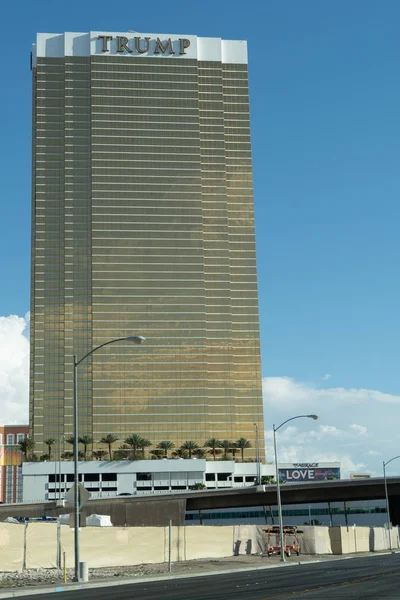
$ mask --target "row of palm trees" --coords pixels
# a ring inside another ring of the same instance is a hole
[[[171,455],[176,458],[205,458],[208,453],[212,454],[214,460],[223,453],[223,457],[226,461],[230,453],[235,460],[236,454],[240,450],[242,463],[244,459],[244,450],[252,447],[248,439],[242,437],[234,442],[226,439],[208,438],[201,447],[194,440],[187,440],[178,448],[171,440],[160,441],[155,448],[149,452],[152,458],[167,458]],[[119,460],[129,458],[136,460],[144,457],[146,449],[153,445],[151,441],[137,434],[133,434],[125,438],[124,442],[116,451],[112,451],[112,445],[121,440],[114,434],[108,434],[100,439],[98,443],[107,445],[109,460],[115,459]],[[34,460],[34,453],[35,443],[31,438],[27,437],[19,443],[20,449],[23,453],[26,460],[30,458]],[[79,459],[87,461],[88,447],[94,443],[94,439],[89,434],[78,437],[78,444],[83,445],[83,451],[79,451]],[[41,460],[52,460],[52,448],[56,443],[56,438],[47,438],[44,442],[48,450],[47,454],[41,455]],[[92,458],[103,460],[107,454],[105,450],[97,450],[92,452]],[[73,452],[63,452],[61,457],[65,459],[73,459]],[[74,446],[75,442],[74,436],[70,436],[64,439],[69,444]]]

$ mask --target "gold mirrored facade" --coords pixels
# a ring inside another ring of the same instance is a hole
[[[33,72],[33,214],[30,429],[40,449],[45,438],[72,434],[73,354],[81,357],[95,346],[114,338],[137,334],[147,337],[144,345],[117,343],[99,351],[79,366],[79,431],[97,440],[111,432],[122,440],[133,432],[150,439],[154,447],[162,440],[171,440],[177,447],[189,439],[201,445],[210,437],[233,440],[248,438],[253,448],[246,451],[246,458],[255,458],[255,422],[259,427],[261,452],[264,456],[260,353],[247,64],[160,57],[99,55],[87,56],[37,57]]]

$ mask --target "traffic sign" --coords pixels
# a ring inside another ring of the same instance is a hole
[[[78,483],[78,498],[79,508],[82,508],[86,504],[90,497],[89,491],[80,483]],[[73,484],[66,494],[65,499],[67,503],[74,506],[75,504],[75,484]]]

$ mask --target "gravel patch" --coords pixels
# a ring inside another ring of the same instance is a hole
[[[209,559],[199,559],[172,563],[172,574],[190,574],[195,571],[197,572],[240,568],[253,567],[260,567],[279,563],[279,556],[268,557],[257,555],[240,555],[223,558]],[[20,572],[0,572],[0,588],[23,587],[27,586],[59,584],[63,582],[63,571],[58,569],[30,569]],[[89,579],[106,579],[120,577],[148,577],[169,574],[168,563],[159,563],[157,564],[144,564],[131,566],[98,568],[89,569]],[[330,560],[341,557],[327,556],[314,556],[304,555],[299,557],[290,557],[287,561],[296,563],[311,560]],[[67,569],[67,582],[73,581],[74,569]]]

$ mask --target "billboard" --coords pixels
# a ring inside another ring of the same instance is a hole
[[[322,464],[318,463],[294,463],[289,465],[282,465],[279,469],[279,477],[280,481],[285,483],[296,482],[323,481],[335,480],[340,479],[340,467],[337,463],[333,465]]]
[[[4,445],[0,447],[0,466],[19,466],[23,461],[23,455],[21,451],[17,445],[4,446]]]

